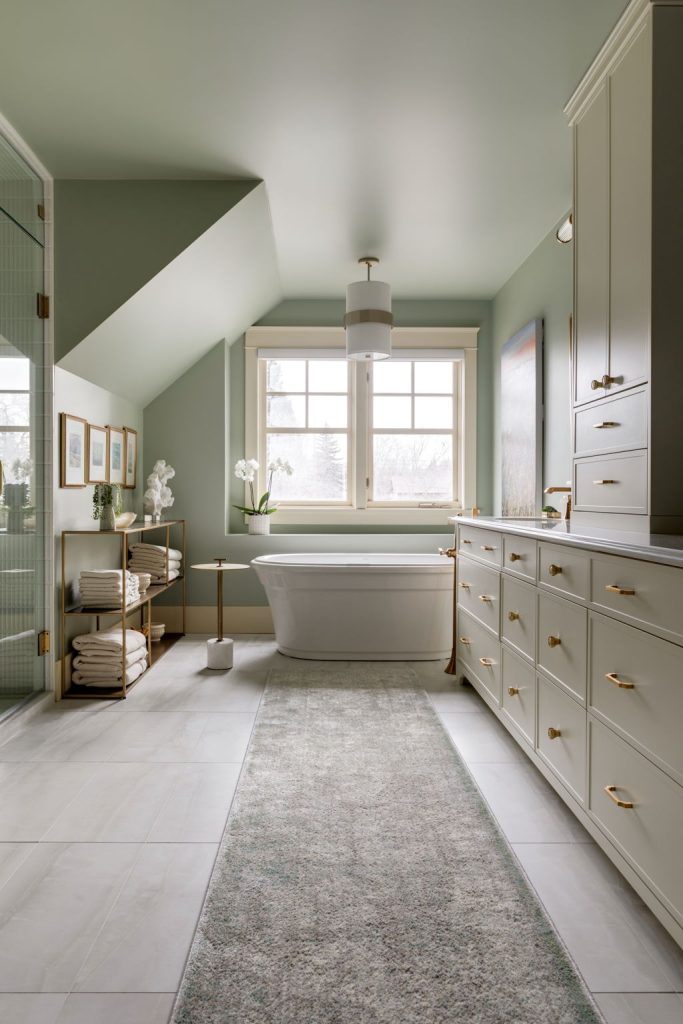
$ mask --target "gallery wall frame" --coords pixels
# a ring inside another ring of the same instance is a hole
[[[87,440],[88,432],[88,424],[85,419],[68,413],[60,413],[60,487],[82,488],[86,486]]]
[[[87,455],[86,470],[88,483],[108,483],[109,467],[109,440],[107,428],[88,423],[87,440]]]
[[[109,458],[108,456],[108,482],[112,484],[125,485],[125,436],[123,428],[107,425]]]
[[[136,430],[132,428],[124,427],[125,447],[124,445],[125,461],[124,488],[133,489],[136,487],[137,463],[138,445],[138,434]]]

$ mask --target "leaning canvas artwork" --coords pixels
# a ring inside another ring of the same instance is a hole
[[[501,359],[501,413],[502,515],[510,517],[538,517],[541,509],[543,421],[543,372],[542,351],[543,321],[539,319],[530,322],[503,345]]]

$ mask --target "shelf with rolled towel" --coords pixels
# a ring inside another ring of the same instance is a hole
[[[186,585],[183,570],[186,542],[186,525],[184,520],[170,520],[166,522],[151,524],[143,523],[115,531],[81,530],[64,531],[61,536],[61,577],[60,632],[61,665],[60,684],[55,698],[95,698],[108,699],[125,698],[127,692],[143,678],[149,667],[185,633]],[[95,633],[108,632],[118,624],[125,625],[124,636],[130,632],[130,616],[140,613],[140,624],[135,631],[140,634],[145,629],[146,661],[142,672],[139,657],[132,672],[125,640],[121,646],[120,670],[112,673],[112,679],[79,681],[82,665],[76,666],[72,673],[69,661],[79,659],[77,651],[67,652],[66,623],[79,616],[94,617],[96,625]],[[70,542],[84,536],[94,539],[104,537],[120,539],[119,568],[106,570],[82,570],[79,579],[81,601],[67,606],[67,558]],[[175,585],[182,590],[182,617],[180,633],[165,633],[163,639],[152,646],[152,602]],[[165,545],[131,545],[143,556],[137,558],[138,568],[129,563],[129,536],[156,530],[165,531]],[[152,575],[153,581],[142,593],[139,588],[138,575]],[[171,548],[171,529],[178,534],[177,548]],[[151,571],[140,565],[140,560],[152,562]],[[110,624],[105,631],[101,627],[103,618]],[[103,594],[102,605],[96,603],[98,594]],[[123,668],[125,660],[127,664],[127,672]]]

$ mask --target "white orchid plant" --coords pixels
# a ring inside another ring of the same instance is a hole
[[[277,510],[277,506],[269,502],[272,490],[272,483],[274,474],[282,472],[289,476],[295,471],[288,461],[279,458],[270,462],[267,467],[268,474],[268,487],[257,503],[254,488],[254,481],[260,464],[254,459],[241,459],[235,464],[234,471],[235,477],[249,484],[251,501],[251,506],[234,505],[233,507],[248,516],[261,515],[271,515]]]

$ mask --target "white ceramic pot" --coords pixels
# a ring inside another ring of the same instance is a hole
[[[268,535],[270,532],[270,516],[256,514],[248,517],[248,533],[254,535]]]

